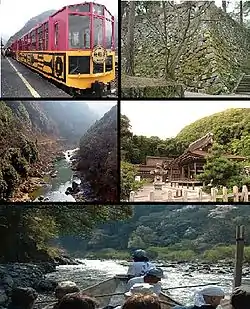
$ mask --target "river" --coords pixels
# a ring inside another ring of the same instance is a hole
[[[78,148],[72,150],[68,150],[64,152],[65,158],[56,162],[54,165],[54,169],[57,173],[56,177],[49,179],[48,185],[45,186],[37,190],[37,195],[40,196],[42,195],[47,202],[51,201],[54,202],[64,202],[66,201],[71,202],[75,202],[74,196],[70,195],[66,195],[65,193],[68,187],[71,187],[73,181],[80,181],[74,177],[73,178],[73,173],[70,166],[70,159],[78,149]],[[38,201],[38,197],[37,199],[34,201]]]
[[[79,286],[82,289],[118,274],[126,274],[128,268],[126,261],[104,260],[96,260],[78,259],[85,264],[70,266],[58,266],[56,272],[48,274],[47,278],[52,280],[61,281],[70,280],[76,282]],[[225,289],[225,291],[228,295],[231,292],[232,288],[233,275],[229,273],[227,274],[223,273],[202,273],[198,271],[187,271],[191,264],[176,264],[174,268],[173,266],[167,267],[162,267],[165,277],[162,281],[163,289],[172,287],[181,286],[206,284],[211,282],[216,283]],[[184,304],[192,304],[193,296],[194,293],[197,288],[183,288],[181,289],[171,290],[170,295],[178,301]],[[46,299],[51,299],[51,297],[46,296]]]

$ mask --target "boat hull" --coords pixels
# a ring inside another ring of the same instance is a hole
[[[83,290],[82,292],[97,299],[100,308],[107,306],[117,306],[123,304],[124,300],[124,294],[128,280],[128,276],[118,275],[112,278],[111,278],[89,287]],[[160,295],[161,305],[161,309],[170,309],[177,305],[181,305],[180,303],[174,300],[166,294],[162,292]],[[120,294],[118,295],[112,295],[114,294]]]

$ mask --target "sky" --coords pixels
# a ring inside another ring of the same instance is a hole
[[[199,119],[230,108],[250,108],[250,101],[216,101],[218,100],[210,101],[192,101],[188,100],[186,101],[131,101],[121,102],[121,114],[125,114],[130,119],[130,123],[132,126],[132,132],[137,135],[143,135],[148,137],[153,136],[157,136],[163,139],[174,137],[186,126]]]
[[[25,24],[28,20],[46,11],[56,9],[54,10],[58,10],[67,5],[76,4],[86,2],[82,0],[41,0],[43,1],[25,0],[20,1],[16,0],[0,0],[0,31],[4,39],[7,39],[21,29]],[[118,14],[118,0],[97,0],[93,2],[104,4],[111,13],[111,14],[116,15]]]
[[[115,101],[90,101],[88,102],[84,101],[84,103],[87,103],[90,108],[100,117],[101,117],[107,112],[110,110],[112,106],[116,105],[118,103]]]

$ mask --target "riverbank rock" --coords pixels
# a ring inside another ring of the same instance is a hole
[[[59,256],[61,257],[56,257],[55,260],[56,265],[77,265],[82,264],[81,262],[74,259],[70,257],[66,256]]]
[[[45,275],[49,272],[52,272],[56,270],[55,264],[47,263],[34,264],[28,263],[15,263],[11,264],[0,264],[0,307],[2,306],[6,307],[9,303],[11,294],[13,289],[18,287],[25,288],[34,288],[38,292],[50,292],[54,291],[57,285],[57,282],[52,280],[46,279]]]
[[[80,190],[80,185],[75,181],[72,182],[72,187],[68,187],[66,190],[65,194],[68,195],[77,194]]]

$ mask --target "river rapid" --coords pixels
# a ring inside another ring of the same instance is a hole
[[[101,281],[112,277],[117,274],[126,274],[128,267],[128,263],[125,261],[111,260],[99,260],[77,259],[84,264],[78,265],[57,266],[57,271],[47,275],[47,278],[52,280],[59,281],[71,280],[77,283],[81,289],[83,289],[94,284],[101,282]],[[167,267],[162,267],[165,277],[162,281],[162,289],[167,288],[181,286],[200,285],[210,283],[216,283],[222,287],[223,287],[226,293],[230,294],[232,290],[233,274],[231,273],[226,274],[224,273],[205,273],[198,271],[190,271],[190,264],[176,264],[172,267],[170,263]],[[193,304],[193,296],[197,288],[182,288],[182,289],[169,290],[171,297],[184,304]],[[51,296],[46,296],[46,300],[51,299]],[[210,266],[212,270],[214,266]]]

